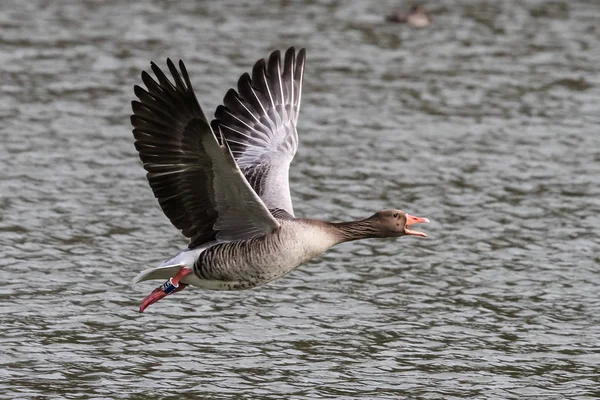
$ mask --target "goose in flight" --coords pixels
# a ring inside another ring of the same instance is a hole
[[[134,92],[138,99],[132,102],[133,114],[131,118],[136,149],[147,173],[147,180],[165,215],[189,240],[189,247],[157,267],[142,271],[133,282],[155,279],[168,280],[143,299],[140,312],[159,300],[190,285],[217,290],[237,290],[255,287],[278,278],[337,244],[358,239],[396,237],[407,235],[425,237],[424,233],[409,229],[413,224],[430,222],[425,218],[419,218],[395,209],[382,210],[363,220],[335,223],[296,217],[292,206],[288,178],[289,167],[298,147],[297,123],[300,108],[305,62],[305,50],[290,48],[285,53],[282,65],[280,51],[273,52],[267,60],[261,59],[255,63],[251,74],[245,73],[239,79],[236,90],[230,89],[215,113],[215,118],[209,123],[195,95],[184,63],[179,60],[179,70],[170,59],[167,64],[171,79],[155,64],[150,64],[156,80],[144,71],[140,77],[146,88],[134,85]]]

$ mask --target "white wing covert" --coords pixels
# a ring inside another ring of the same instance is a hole
[[[220,131],[226,140],[237,163],[249,183],[270,211],[276,215],[281,209],[290,216],[294,216],[289,187],[289,167],[298,147],[297,123],[301,100],[301,95],[305,62],[305,50],[301,49],[298,54],[293,47],[286,51],[282,70],[279,51],[272,52],[267,63],[263,58],[255,63],[251,76],[245,72],[238,81],[238,91],[230,89],[224,97],[223,104],[217,108],[212,126],[215,131]]]

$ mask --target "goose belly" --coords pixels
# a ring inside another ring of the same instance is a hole
[[[302,263],[315,257],[331,246],[327,240],[317,233],[301,229],[287,230],[283,228],[271,235],[267,235],[241,241],[218,244],[202,252],[194,265],[194,279],[188,283],[208,289],[219,290],[238,290],[251,288],[269,282],[286,274]]]

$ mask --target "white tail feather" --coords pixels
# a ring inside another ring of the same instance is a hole
[[[142,281],[160,279],[168,279],[176,275],[179,270],[183,267],[192,269],[195,262],[203,251],[207,248],[215,244],[217,242],[210,242],[205,245],[191,250],[186,249],[161,264],[157,267],[147,269],[138,274],[133,280],[132,283],[137,283]]]
[[[184,264],[173,264],[169,265],[161,266],[144,270],[140,273],[133,279],[132,283],[136,283],[148,280],[153,280],[158,279],[163,280],[168,279],[176,275],[181,268],[185,266]]]

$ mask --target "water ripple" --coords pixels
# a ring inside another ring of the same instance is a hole
[[[597,398],[600,369],[600,303],[598,296],[600,255],[600,143],[597,99],[600,94],[598,5],[591,1],[454,1],[430,5],[435,24],[420,30],[381,22],[395,4],[357,2],[266,5],[260,0],[247,3],[155,3],[15,1],[0,12],[1,75],[0,218],[0,325],[0,398],[140,398],[378,398]],[[136,306],[153,284],[129,285],[137,271],[156,264],[186,245],[158,209],[137,159],[128,123],[133,86],[151,59],[162,64],[167,57],[184,58],[203,106],[210,112],[257,57],[290,45],[309,48],[300,130],[301,144],[291,172],[292,197],[298,215],[337,220],[364,217],[383,207],[396,207],[430,218],[429,239],[369,240],[340,246],[273,283],[252,291],[224,293],[188,289],[142,315]]]

